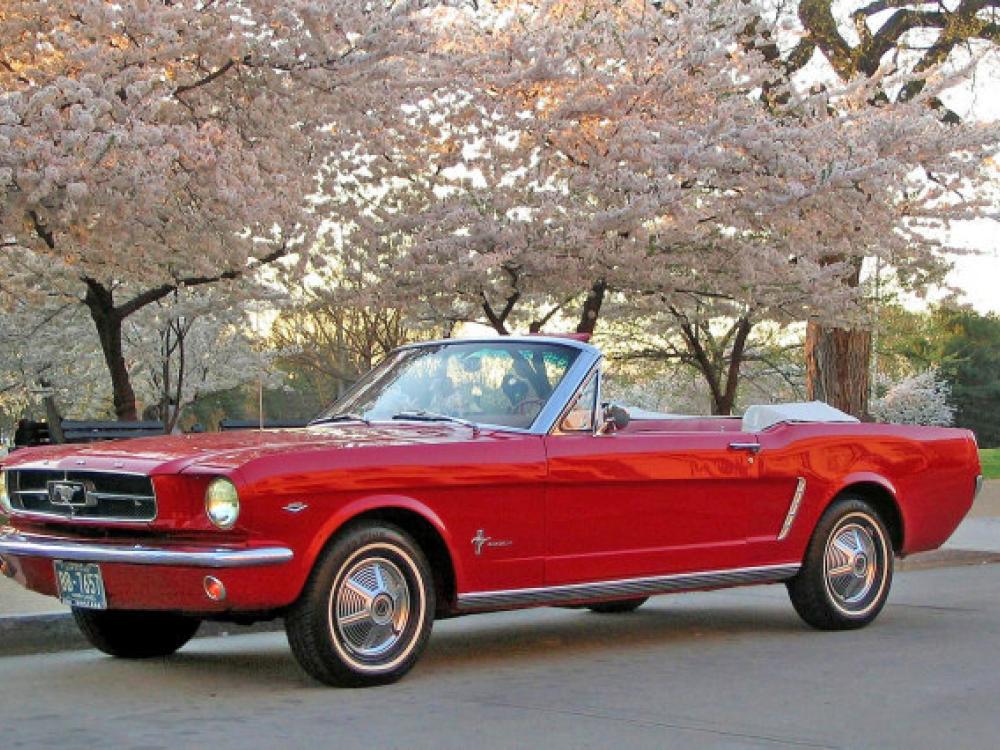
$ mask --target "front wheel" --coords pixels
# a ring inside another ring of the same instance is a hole
[[[863,627],[875,619],[886,602],[893,574],[893,552],[886,527],[876,512],[862,498],[847,496],[833,503],[821,518],[808,547],[804,563],[797,576],[786,584],[794,607],[805,622],[814,627],[826,630],[843,630]]]
[[[380,524],[365,524],[353,528],[330,545],[320,557],[301,596],[286,616],[286,633],[293,653],[306,672],[323,683],[339,686],[371,686],[395,682],[412,668],[429,639],[434,617],[433,580],[427,560],[418,545],[403,531],[393,526]]]
[[[182,647],[194,636],[201,623],[200,619],[177,614],[151,611],[109,610],[96,610],[73,608],[72,613],[79,628],[88,641],[96,648],[109,655],[121,658],[138,659],[168,656]]]

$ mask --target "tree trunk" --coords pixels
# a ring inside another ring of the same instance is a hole
[[[736,324],[736,332],[727,365],[726,386],[721,399],[715,399],[713,414],[728,416],[732,414],[736,399],[738,388],[740,371],[746,351],[746,346],[753,324],[748,317],[741,317]]]
[[[807,329],[805,352],[807,371],[807,393],[809,399],[823,401],[860,419],[868,419],[869,371],[872,344],[871,331],[864,329],[828,328],[810,320]]]
[[[88,290],[84,301],[90,312],[98,334],[103,354],[112,381],[114,406],[117,419],[124,421],[138,421],[138,416],[135,395],[123,354],[122,333],[123,319],[115,308],[112,292],[96,282],[88,281]]]
[[[50,394],[43,396],[43,401],[48,429],[50,442],[60,444],[65,443],[65,437],[61,425],[62,419],[62,415],[59,409],[54,395]],[[48,389],[52,385],[47,381],[43,380],[38,383],[44,389]]]
[[[699,335],[699,327],[689,322],[682,322],[680,326],[684,342],[691,357],[690,363],[699,371],[708,386],[711,399],[712,415],[727,416],[732,415],[738,391],[740,370],[746,354],[746,345],[754,324],[748,314],[737,319],[730,331],[723,340],[723,346],[732,337],[732,347],[727,357],[724,348],[706,347]],[[675,317],[681,318],[680,314],[672,310]]]
[[[576,332],[581,333],[593,334],[600,312],[607,288],[607,283],[603,280],[599,280],[593,284],[584,302]]]

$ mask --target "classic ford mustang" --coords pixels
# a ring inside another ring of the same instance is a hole
[[[601,354],[586,342],[550,336],[425,342],[400,348],[305,429],[164,437],[22,450],[4,458],[0,502],[11,523],[0,531],[0,567],[5,575],[70,605],[81,630],[95,647],[117,657],[167,656],[185,644],[206,618],[243,622],[284,617],[291,650],[307,673],[328,684],[369,685],[395,681],[411,668],[425,647],[435,617],[534,606],[584,606],[601,613],[628,613],[654,594],[784,581],[798,614],[821,630],[856,628],[871,622],[886,602],[895,556],[936,548],[948,538],[970,507],[981,482],[975,436],[961,429],[862,424],[820,403],[750,408],[742,418],[684,418],[605,405],[601,396]]]

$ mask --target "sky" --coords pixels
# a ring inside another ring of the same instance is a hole
[[[1000,313],[1000,258],[997,253],[998,241],[995,233],[992,238],[992,246],[985,255],[965,256],[956,259],[956,269],[950,274],[949,281],[952,285],[962,290],[961,301],[969,303],[980,313]]]
[[[952,241],[976,253],[956,258],[955,269],[949,277],[950,283],[964,292],[962,301],[972,304],[978,311],[1000,313],[1000,220],[965,222],[952,228]],[[952,109],[965,117],[983,122],[1000,123],[1000,98],[996,92],[1000,76],[1000,55],[993,53],[983,58],[969,83],[952,91],[947,103]],[[1000,205],[995,205],[994,210],[1000,210]]]

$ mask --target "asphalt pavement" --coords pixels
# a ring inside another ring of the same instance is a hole
[[[370,690],[336,690],[316,685],[298,669],[281,632],[243,633],[237,626],[215,626],[171,658],[139,662],[120,661],[84,648],[63,606],[0,580],[0,748],[248,748],[266,747],[409,748],[672,748],[996,748],[1000,734],[1000,564],[1000,506],[1000,482],[992,482],[944,550],[909,558],[900,565],[886,609],[874,625],[860,631],[825,634],[805,627],[795,614],[781,585],[656,597],[634,614],[602,616],[579,610],[544,609],[460,618],[437,623],[425,656],[410,675],[397,685]]]
[[[139,662],[118,661],[89,650],[0,658],[0,744],[4,750],[46,748],[288,748],[610,748],[995,748],[1000,734],[1000,565],[979,565],[899,573],[885,611],[873,625],[861,631],[826,633],[809,629],[795,616],[782,585],[657,597],[633,614],[603,616],[579,610],[548,609],[467,617],[437,623],[424,658],[401,683],[383,688],[349,690],[320,687],[298,670],[281,633],[197,639],[171,658]]]

